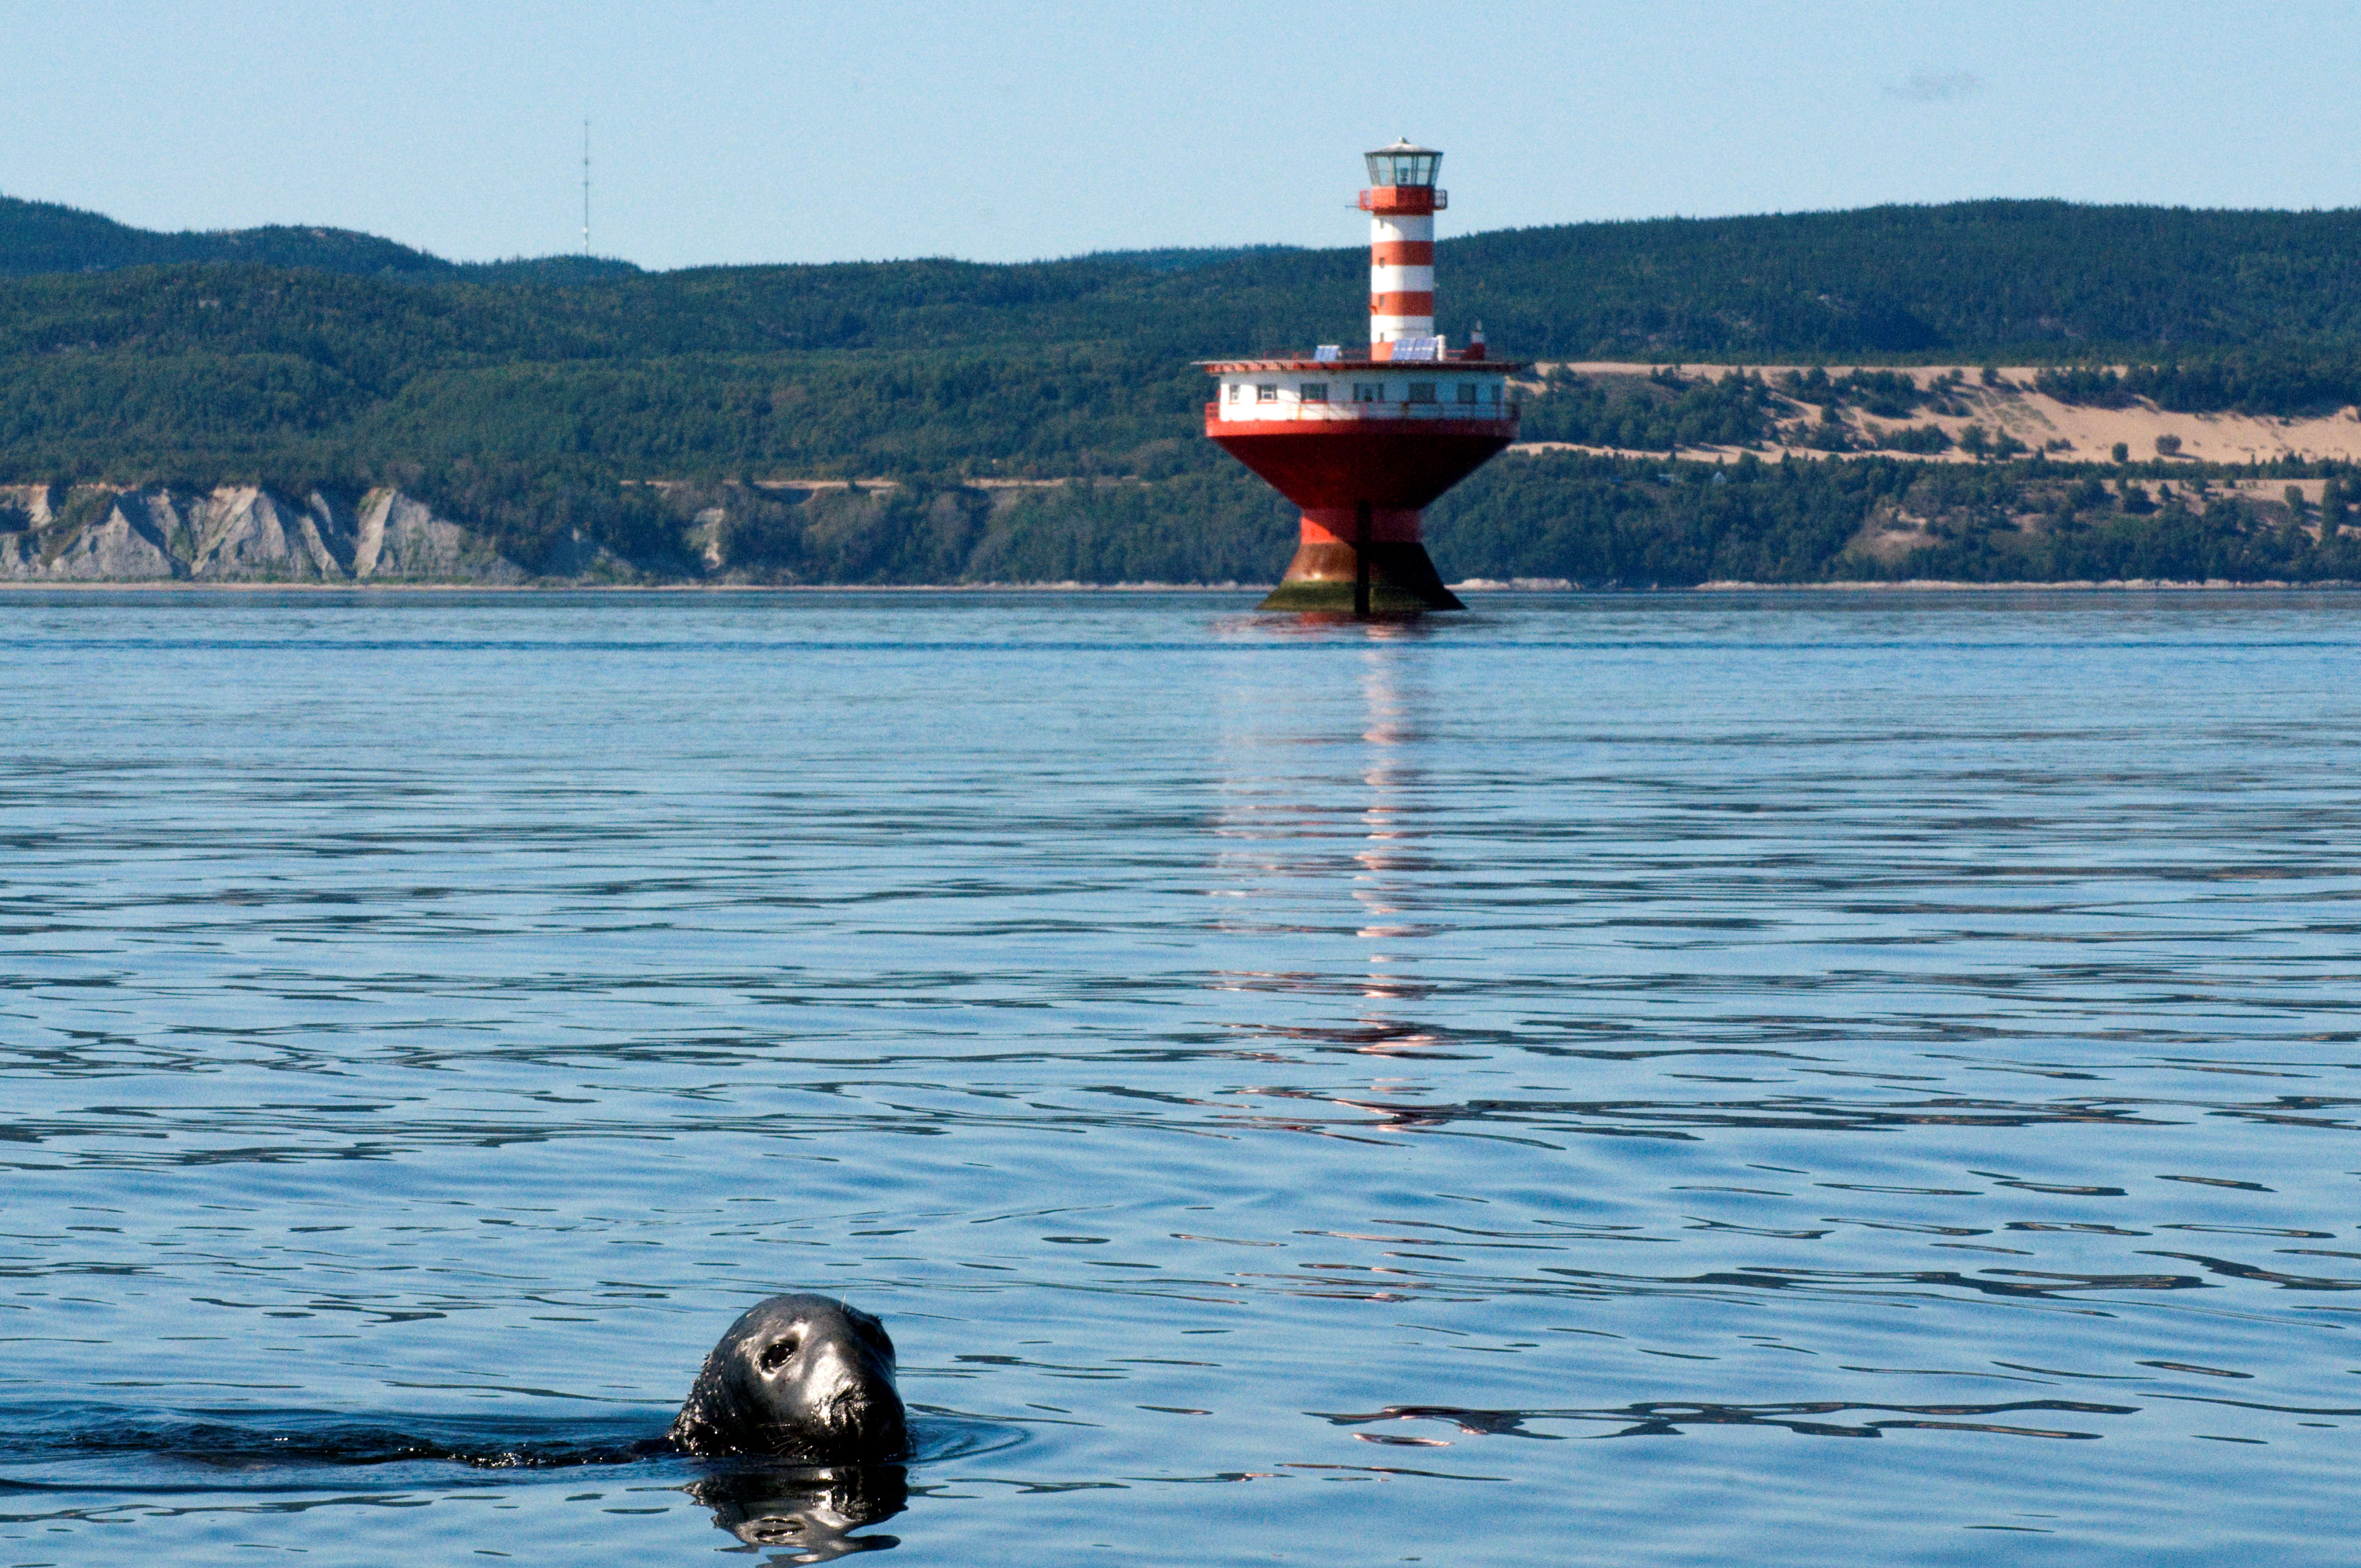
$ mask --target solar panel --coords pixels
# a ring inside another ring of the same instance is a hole
[[[1395,362],[1411,361],[1434,362],[1441,358],[1442,339],[1438,335],[1403,337],[1393,344],[1392,358]]]

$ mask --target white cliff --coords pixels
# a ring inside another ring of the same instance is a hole
[[[190,565],[191,576],[211,580],[336,580],[351,577],[352,541],[350,530],[335,530],[332,511],[319,496],[304,511],[295,511],[258,488],[219,489],[192,510],[196,531]]]
[[[459,525],[436,515],[426,506],[395,489],[378,489],[362,498],[351,575],[359,579],[456,580],[506,583],[523,579],[524,572],[498,556]]]
[[[0,573],[60,581],[144,581],[172,578],[184,574],[169,543],[173,522],[169,508],[159,509],[136,495],[117,496],[97,519],[76,526],[71,521],[41,532],[18,533],[8,540],[16,548],[0,554]]]
[[[395,488],[375,489],[354,502],[314,491],[301,506],[256,486],[222,487],[201,494],[154,488],[114,491],[93,487],[0,486],[0,581],[159,581],[329,583],[368,581],[514,583],[528,576],[479,536]]]

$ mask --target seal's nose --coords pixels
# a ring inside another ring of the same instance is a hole
[[[806,1374],[809,1389],[820,1400],[832,1407],[847,1403],[865,1405],[875,1400],[881,1377],[871,1358],[858,1343],[834,1343],[816,1348]]]
[[[906,1442],[906,1418],[887,1365],[861,1342],[849,1340],[812,1348],[806,1383],[818,1423],[841,1440],[857,1441],[863,1454],[896,1453]]]

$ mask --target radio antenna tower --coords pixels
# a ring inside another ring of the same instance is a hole
[[[583,127],[583,211],[582,232],[583,254],[587,259],[590,254],[590,122],[586,115]]]

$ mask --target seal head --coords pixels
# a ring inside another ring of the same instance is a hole
[[[809,1293],[769,1298],[739,1317],[709,1354],[668,1436],[682,1451],[699,1457],[764,1456],[811,1464],[884,1462],[905,1456],[908,1444],[905,1409],[895,1386],[895,1348],[879,1319],[835,1299]]]

